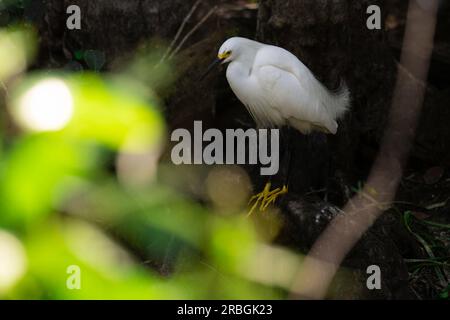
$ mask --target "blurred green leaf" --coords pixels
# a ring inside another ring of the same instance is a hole
[[[120,87],[115,87],[104,82],[96,75],[86,73],[69,79],[73,91],[75,106],[75,112],[73,120],[67,128],[66,131],[70,136],[97,141],[115,149],[125,148],[131,151],[140,151],[156,147],[161,141],[164,131],[164,127],[162,119],[155,107],[147,105],[147,103],[122,91]]]
[[[1,209],[0,222],[6,225],[21,225],[32,222],[50,213],[55,192],[65,178],[76,175],[82,175],[86,173],[90,162],[80,151],[75,144],[68,142],[57,135],[48,133],[31,136],[26,136],[16,142],[8,155],[4,157],[0,169],[0,205]]]

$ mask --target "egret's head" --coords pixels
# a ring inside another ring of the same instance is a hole
[[[238,38],[231,38],[229,39],[223,43],[219,50],[217,58],[223,63],[221,64],[227,63],[233,61],[236,57],[239,51],[239,49]]]
[[[212,69],[221,64],[225,64],[237,60],[237,59],[249,57],[255,54],[256,50],[261,44],[251,40],[239,37],[234,37],[227,40],[222,44],[220,48],[216,59],[208,68],[201,78],[202,80]]]

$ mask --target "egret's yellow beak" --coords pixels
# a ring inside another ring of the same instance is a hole
[[[218,54],[218,59],[220,60],[224,60],[228,58],[231,54],[230,52],[226,52],[224,53]]]

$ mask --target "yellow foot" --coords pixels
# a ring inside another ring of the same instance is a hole
[[[282,188],[278,188],[270,191],[271,185],[269,181],[265,186],[262,192],[254,196],[250,199],[249,204],[250,205],[254,203],[248,214],[249,217],[259,206],[259,211],[264,211],[272,204],[276,201],[278,197],[288,192],[288,186],[283,186]]]

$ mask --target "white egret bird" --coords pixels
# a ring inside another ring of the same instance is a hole
[[[258,127],[291,126],[304,134],[308,134],[314,131],[336,134],[338,127],[337,120],[349,109],[350,95],[348,88],[344,85],[336,92],[332,92],[319,82],[310,70],[294,55],[285,49],[240,37],[233,37],[224,42],[219,50],[217,60],[206,70],[205,77],[216,65],[229,63],[226,74],[230,87],[237,97],[246,107],[254,119]],[[269,183],[260,194],[256,196],[256,200],[261,202],[261,208],[266,208],[269,203],[274,202],[279,195],[287,192],[287,186],[270,192]]]

